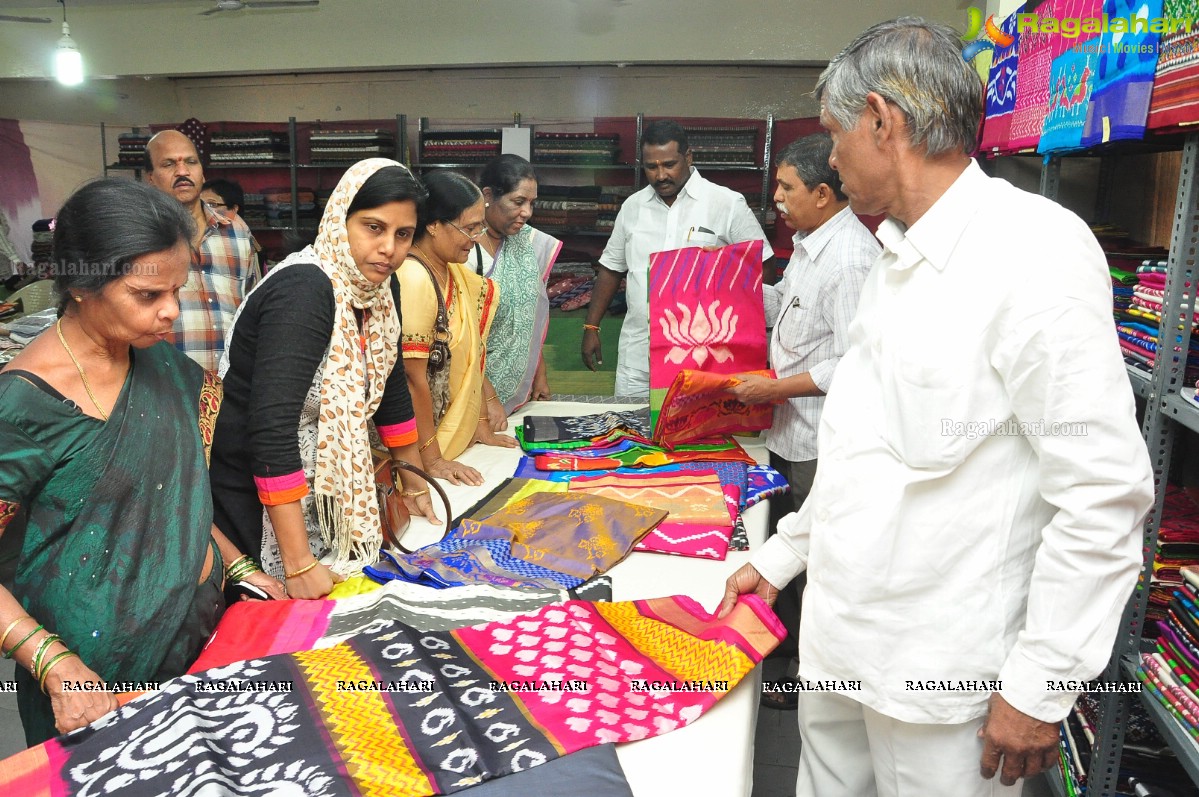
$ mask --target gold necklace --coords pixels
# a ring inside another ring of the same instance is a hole
[[[76,368],[87,393],[93,404],[102,417],[104,421],[108,421],[109,417],[97,400],[82,367],[69,346],[61,330],[61,318],[59,318],[56,324],[56,329],[59,340]]]
[[[441,289],[444,301],[449,302],[449,291],[451,279],[451,275],[447,265],[445,269],[445,273],[444,287],[442,287],[443,280],[439,278],[436,270],[432,264],[432,260],[419,246],[413,245],[412,249],[420,253],[423,259],[421,261],[426,267],[437,282],[439,289]]]

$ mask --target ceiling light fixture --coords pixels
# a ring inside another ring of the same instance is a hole
[[[84,77],[82,57],[75,42],[71,37],[66,17],[66,0],[59,0],[63,7],[63,35],[58,41],[55,56],[55,75],[59,83],[65,86],[75,86],[82,83]]]

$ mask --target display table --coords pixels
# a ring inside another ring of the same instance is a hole
[[[732,797],[751,794],[755,725],[761,687],[761,666],[757,668],[695,723],[658,737],[618,746],[618,756],[634,793],[640,797],[657,797],[668,794],[713,795]],[[749,552],[731,552],[723,562],[636,551],[609,572],[613,583],[613,600],[624,601],[682,594],[692,597],[712,612],[720,604],[726,578],[749,559]],[[443,482],[455,514],[471,506],[502,481],[511,477],[523,453],[519,450],[475,445],[457,460],[480,470],[486,482],[480,487],[456,486]],[[629,410],[638,406],[564,402],[539,402],[526,405],[509,420],[510,429],[526,415],[573,416],[594,414],[608,410]],[[755,549],[765,541],[769,511],[765,501],[745,512],[744,521],[751,547]],[[415,516],[403,542],[409,548],[435,542],[441,530]],[[760,462],[768,461],[765,446],[753,437],[738,440]]]

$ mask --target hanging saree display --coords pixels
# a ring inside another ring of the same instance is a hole
[[[599,744],[633,741],[663,734],[693,722],[740,682],[785,635],[780,622],[757,596],[742,596],[732,613],[720,621],[685,596],[605,605],[572,601],[499,622],[451,631],[423,632],[392,622],[328,648],[244,661],[167,681],[160,692],[144,697],[81,730],[0,762],[0,792],[25,795],[120,794],[124,797],[163,797],[208,790],[338,796],[447,794]]]
[[[1020,34],[1017,23],[1018,15],[1024,12],[1026,5],[1022,4],[999,24],[1001,31],[1013,39],[1010,45],[998,47],[994,50],[986,87],[985,104],[985,119],[981,135],[980,152],[998,152],[1006,150],[1016,101],[1016,90],[1019,62]]]
[[[1155,71],[1147,123],[1148,129],[1162,129],[1199,122],[1199,25],[1179,26],[1161,36],[1158,60]],[[1163,15],[1169,18],[1199,20],[1199,0],[1165,0]]]
[[[1160,33],[1139,25],[1135,30],[1117,33],[1107,30],[1099,38],[1099,65],[1082,140],[1084,148],[1119,140],[1139,140],[1144,136],[1158,58]],[[1145,13],[1148,20],[1162,17],[1163,0],[1104,0],[1103,12],[1109,19],[1132,18]]]
[[[667,393],[677,374],[685,368],[723,375],[767,369],[767,338],[762,290],[762,242],[755,239],[709,251],[696,247],[653,253],[649,273],[650,393],[651,428],[655,426]]]

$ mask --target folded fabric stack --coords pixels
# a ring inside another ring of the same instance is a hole
[[[395,134],[389,131],[377,129],[365,130],[321,131],[312,133],[309,140],[310,146],[310,159],[312,164],[348,165],[363,159],[374,157],[394,158],[396,151]]]
[[[1174,754],[1159,733],[1140,698],[1132,695],[1127,706],[1129,710],[1123,727],[1124,743],[1120,764],[1120,782],[1127,782],[1128,777],[1135,777],[1151,788],[1178,789],[1177,794],[1190,793],[1189,779]],[[1068,794],[1086,795],[1087,774],[1100,714],[1099,699],[1094,693],[1083,693],[1062,727],[1061,761]]]
[[[1147,260],[1136,268],[1135,274],[1114,266],[1108,266],[1113,282],[1113,310],[1122,352],[1127,363],[1146,372],[1151,371],[1154,365],[1159,344],[1159,331],[1165,295],[1166,280],[1165,267],[1163,261]],[[1192,333],[1185,378],[1192,383],[1199,377],[1199,335]],[[1199,322],[1199,312],[1193,316]]]
[[[634,186],[603,186],[597,205],[598,216],[595,228],[599,231],[609,232],[613,229],[616,218],[623,203],[635,191]]]
[[[630,553],[634,544],[665,519],[667,512],[649,506],[573,492],[541,490],[542,483],[526,484],[510,479],[462,518],[443,540],[410,554],[394,556],[384,551],[385,561],[364,568],[364,574],[377,581],[400,580],[439,588],[478,584],[518,588],[575,588],[619,563]]]
[[[1136,673],[1145,691],[1158,701],[1182,728],[1199,750],[1199,568],[1192,565],[1181,568],[1182,583],[1174,588],[1164,618],[1157,623],[1158,634],[1153,652],[1141,653],[1141,661]],[[1160,768],[1152,773],[1155,777],[1160,773]]]
[[[1199,501],[1192,492],[1175,486],[1167,486],[1154,560],[1146,618],[1147,622],[1164,620],[1175,589],[1183,585],[1181,569],[1187,566],[1199,565]]]
[[[35,276],[40,279],[49,278],[53,253],[53,231],[50,226],[52,219],[40,219],[32,224],[33,239],[31,246],[31,270],[26,272],[27,276]]]
[[[776,471],[759,465],[730,437],[721,437],[668,448],[650,442],[649,409],[643,409],[575,417],[528,416],[515,433],[525,455],[513,477],[560,485],[557,489],[608,496],[624,495],[629,500],[669,511],[665,521],[637,543],[635,550],[723,560],[729,549],[744,550],[748,547],[740,514],[763,497],[787,490],[786,483]]]
[[[693,156],[693,163],[698,166],[706,164],[735,165],[754,166],[758,131],[755,127],[724,126],[720,127],[685,127],[690,149]]]
[[[584,306],[590,299],[590,295],[594,285],[594,277],[589,274],[568,274],[553,276],[547,286],[547,292],[551,308],[558,308],[569,310]],[[577,300],[584,296],[581,305]],[[569,303],[570,307],[563,307]]]
[[[209,163],[214,166],[222,165],[233,166],[288,163],[290,156],[288,138],[286,134],[266,130],[234,133],[212,133],[211,138],[211,151]]]
[[[534,137],[532,153],[534,163],[579,165],[608,165],[615,164],[620,150],[618,134],[577,133],[537,133]]]
[[[421,141],[421,162],[431,164],[484,163],[501,153],[501,133],[496,130],[463,130],[459,131],[425,132]]]
[[[287,228],[292,226],[292,198],[290,186],[264,187],[262,194],[265,208],[266,226],[273,228]],[[296,188],[296,205],[298,226],[303,228],[315,227],[321,215],[316,203],[316,194],[313,189],[301,186]]]
[[[118,156],[117,163],[122,166],[144,167],[145,153],[145,148],[150,138],[150,133],[130,133],[118,134]]]
[[[539,196],[536,206],[535,226],[548,232],[561,232],[576,228],[595,229],[598,218],[598,209],[602,188],[598,186],[561,186],[542,184],[539,187]]]
[[[265,196],[260,192],[245,192],[244,197],[245,204],[240,211],[240,215],[245,223],[253,229],[267,227],[267,212]]]

